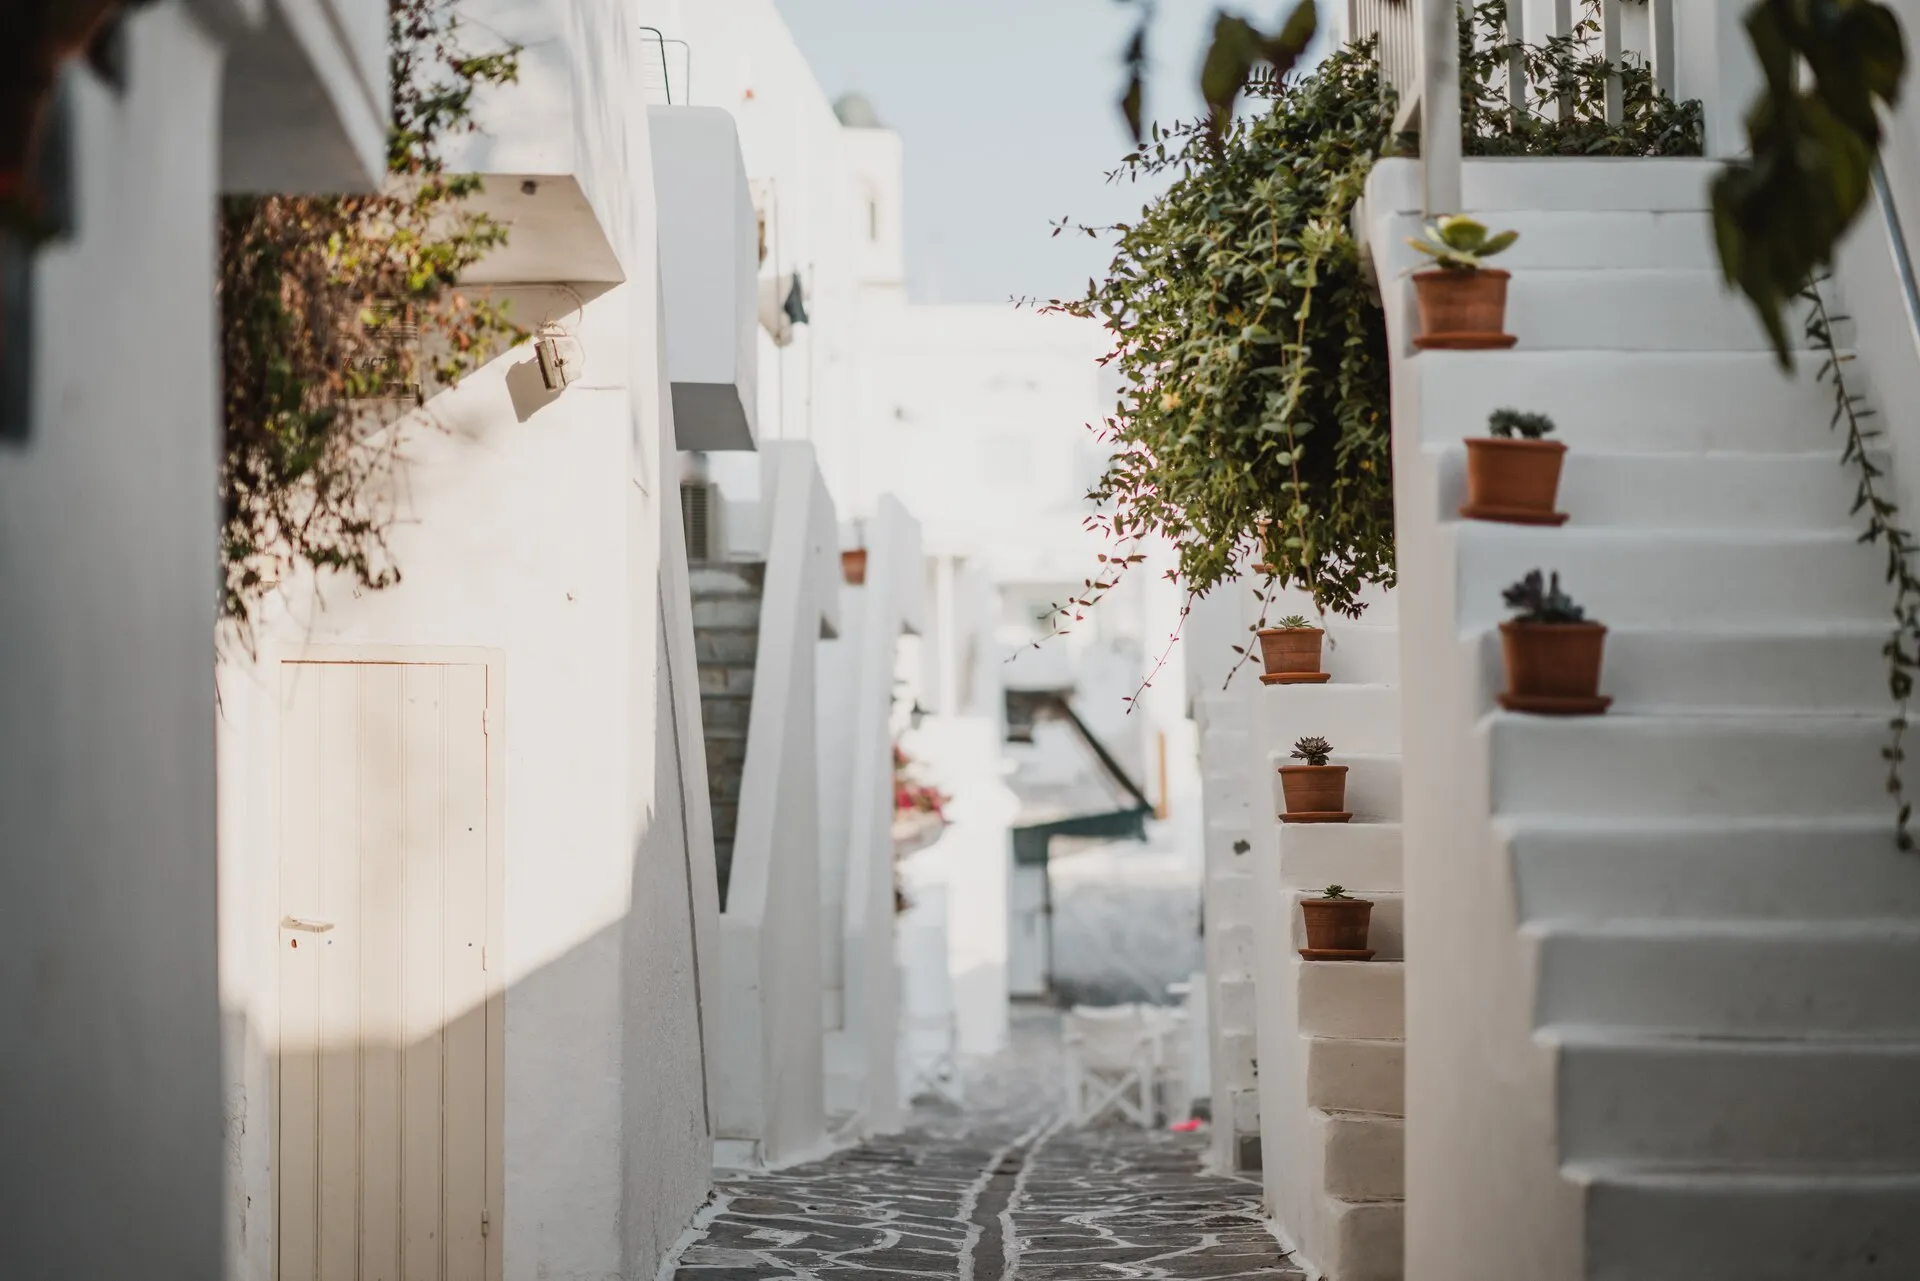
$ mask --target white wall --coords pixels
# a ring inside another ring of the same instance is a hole
[[[214,223],[222,50],[186,9],[174,3],[137,15],[128,26],[129,89],[119,95],[86,73],[74,74],[77,235],[38,260],[31,437],[0,445],[0,888],[6,923],[0,948],[0,1193],[14,1209],[0,1241],[0,1273],[12,1277],[146,1276],[195,1281],[218,1273],[221,1232],[218,1126],[219,1044],[214,959],[212,676],[206,659],[216,591]]]
[[[480,104],[484,128],[459,162],[484,171],[575,175],[626,277],[625,283],[502,287],[521,323],[562,319],[582,348],[580,378],[562,394],[545,392],[529,348],[509,351],[427,406],[431,422],[409,431],[393,549],[405,580],[386,592],[358,594],[339,581],[294,583],[263,624],[260,662],[231,654],[222,674],[222,849],[228,1002],[254,1029],[243,1092],[231,1102],[246,1126],[238,1159],[251,1200],[246,1276],[270,1276],[271,1184],[262,1151],[271,1122],[264,1077],[273,1021],[274,847],[268,822],[272,661],[305,645],[472,646],[500,655],[506,721],[504,954],[495,964],[505,989],[505,1276],[648,1276],[707,1192],[710,1152],[698,993],[703,939],[714,921],[712,848],[691,661],[691,626],[672,472],[647,131],[630,16],[619,5],[557,3],[468,10],[475,23],[525,45],[523,81]]]

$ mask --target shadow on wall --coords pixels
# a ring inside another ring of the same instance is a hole
[[[371,1030],[350,1045],[329,1034],[270,1050],[274,1098],[260,1113],[271,1134],[246,1136],[248,1117],[229,1118],[234,1141],[277,1150],[277,1185],[255,1190],[240,1218],[241,1276],[323,1275],[343,1250],[356,1253],[368,1275],[433,1275],[475,1281],[500,1274],[502,1249],[542,1273],[650,1276],[706,1197],[712,1179],[704,1081],[686,1076],[685,1046],[699,1043],[696,1017],[656,1018],[647,1008],[672,981],[649,982],[651,965],[621,965],[634,935],[651,927],[638,911],[480,1004],[414,1036]],[[312,985],[321,1014],[376,1020],[381,995],[339,980]],[[616,1088],[603,1072],[606,1031],[626,1025]],[[286,940],[288,952],[329,948],[328,936],[299,933]],[[251,1037],[244,1019],[228,1015],[229,1037]],[[349,936],[338,930],[331,947],[344,953]]]

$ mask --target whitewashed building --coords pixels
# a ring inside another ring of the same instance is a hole
[[[1797,334],[1793,377],[1782,376],[1746,301],[1722,286],[1710,228],[1708,183],[1745,142],[1740,122],[1758,82],[1736,3],[1600,5],[1609,41],[1648,56],[1662,85],[1705,104],[1707,160],[1466,160],[1448,152],[1378,164],[1361,221],[1380,277],[1391,336],[1400,588],[1367,619],[1398,651],[1334,625],[1326,685],[1236,689],[1207,703],[1209,862],[1215,883],[1256,886],[1253,947],[1209,951],[1219,1023],[1254,1022],[1268,1209],[1308,1272],[1342,1281],[1872,1277],[1920,1268],[1920,1135],[1906,1082],[1920,1014],[1911,1002],[1920,867],[1896,849],[1884,764],[1891,595],[1879,552],[1863,547],[1819,353]],[[1870,397],[1894,495],[1914,495],[1920,301],[1905,235],[1920,207],[1911,107],[1896,113],[1874,195],[1822,291],[1838,313],[1849,388]],[[1614,705],[1602,718],[1531,717],[1499,710],[1501,589],[1535,566],[1555,570],[1609,634],[1602,688]],[[1459,211],[1522,232],[1509,266],[1511,352],[1414,352],[1410,236],[1426,214]],[[1558,529],[1462,522],[1462,439],[1504,404],[1550,413],[1568,453]],[[1279,825],[1272,773],[1299,733],[1326,734],[1351,769],[1347,829]],[[1401,86],[1445,120],[1451,58],[1421,59],[1416,20],[1451,34],[1451,4],[1349,7],[1361,29],[1380,29]],[[1375,900],[1372,962],[1301,961],[1299,897],[1336,881]],[[1536,40],[1553,13],[1514,5]],[[1248,621],[1227,609],[1207,626],[1225,636]],[[1910,34],[1920,11],[1896,4]]]
[[[368,191],[384,166],[386,6],[359,0],[314,5],[173,3],[133,11],[117,34],[118,80],[75,60],[65,69],[47,136],[47,192],[66,232],[31,256],[0,236],[5,354],[0,367],[0,762],[0,897],[7,903],[0,980],[0,1187],[16,1210],[0,1245],[0,1273],[9,1276],[141,1276],[199,1281],[221,1274],[226,1200],[221,1170],[221,1033],[216,961],[214,682],[210,650],[217,603],[216,199],[225,191]],[[25,44],[8,48],[8,76],[24,75]]]

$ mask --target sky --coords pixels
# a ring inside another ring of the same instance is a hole
[[[854,89],[868,95],[884,124],[902,133],[905,158],[905,220],[910,292],[916,302],[1003,303],[1012,298],[1054,298],[1080,294],[1111,257],[1101,244],[1082,235],[1052,238],[1050,225],[1063,218],[1104,225],[1139,211],[1142,190],[1108,184],[1106,175],[1131,146],[1116,105],[1125,79],[1120,55],[1136,20],[1136,7],[1116,0],[777,0],[778,7],[831,99]],[[1150,51],[1149,113],[1167,118],[1198,114],[1197,63],[1217,0],[1160,0]]]

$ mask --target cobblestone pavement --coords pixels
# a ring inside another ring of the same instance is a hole
[[[1061,1123],[1056,1020],[1045,1014],[1019,1013],[1010,1052],[968,1073],[966,1109],[927,1105],[915,1109],[907,1131],[838,1153],[826,1160],[777,1172],[724,1174],[696,1235],[665,1272],[679,1281],[774,1281],[783,1277],[852,1281],[955,1278],[961,1281],[1183,1281],[1200,1278],[1300,1279],[1264,1226],[1257,1181],[1202,1173],[1205,1137],[1108,1126],[1076,1130]]]

